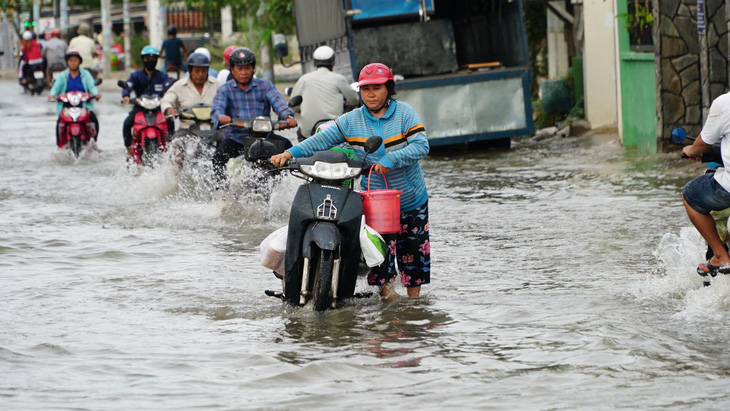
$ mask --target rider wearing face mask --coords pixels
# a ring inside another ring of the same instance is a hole
[[[167,74],[156,69],[156,67],[159,57],[159,51],[155,47],[148,45],[143,48],[141,54],[144,68],[133,72],[127,80],[127,84],[129,84],[134,92],[136,97],[146,94],[155,94],[161,97],[170,84],[170,80]],[[124,122],[123,130],[123,134],[125,145],[129,151],[132,140],[132,128],[134,121],[135,114],[141,110],[141,107],[135,105]],[[130,90],[122,89],[122,101],[126,104],[130,102]]]

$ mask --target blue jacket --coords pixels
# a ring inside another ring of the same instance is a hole
[[[166,89],[169,88],[170,82],[169,78],[167,74],[158,70],[154,71],[151,78],[151,80],[143,68],[132,73],[126,82],[131,83],[136,98],[144,94],[155,94],[161,97]],[[130,91],[126,89],[122,89],[122,97],[130,96]]]
[[[50,95],[56,96],[66,92],[69,75],[69,69],[67,68],[62,71],[54,83],[50,91]],[[98,94],[98,90],[93,77],[89,71],[85,69],[80,69],[81,81],[86,92],[93,95]],[[82,104],[93,111],[93,100]],[[63,103],[59,102],[57,104],[57,113],[60,113],[63,107]]]
[[[391,170],[385,177],[385,182],[382,174],[371,173],[370,189],[384,189],[387,181],[387,188],[401,190],[401,212],[411,211],[426,203],[428,196],[423,175],[418,161],[427,155],[430,148],[421,118],[411,106],[404,102],[392,101],[386,112],[381,118],[376,118],[363,106],[339,117],[335,120],[338,127],[329,127],[288,150],[295,158],[312,156],[315,152],[327,149],[347,141],[353,148],[358,158],[362,160],[365,155],[363,148],[365,140],[372,136],[382,136],[384,142],[376,152],[369,155],[366,160],[370,164],[378,163]],[[367,176],[363,176],[361,182],[363,190],[367,187]]]

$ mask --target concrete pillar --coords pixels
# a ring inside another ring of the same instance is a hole
[[[111,62],[110,53],[112,40],[111,31],[111,18],[110,14],[111,10],[111,0],[102,0],[101,3],[102,43],[103,57],[103,74],[108,76],[111,72]]]
[[[233,23],[231,7],[230,5],[221,9],[221,41],[225,44],[232,41],[233,33]]]
[[[618,111],[617,98],[617,69],[615,29],[616,27],[614,1],[592,0],[585,0],[583,3],[585,36],[583,53],[584,59],[584,76],[586,117],[594,128],[617,124]]]
[[[557,79],[567,74],[569,68],[568,59],[568,48],[565,39],[565,24],[548,9],[547,16],[547,31],[548,63],[548,79]],[[556,7],[563,7],[561,4]]]

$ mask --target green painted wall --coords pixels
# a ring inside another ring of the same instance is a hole
[[[620,80],[623,146],[628,147],[634,147],[645,153],[656,153],[657,149],[656,132],[657,121],[656,112],[656,89],[654,59],[654,52],[639,52],[630,50],[628,34],[623,17],[617,17],[619,38]],[[626,12],[627,5],[626,0],[617,0],[617,10],[619,15]]]

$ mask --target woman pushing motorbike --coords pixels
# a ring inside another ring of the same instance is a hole
[[[406,103],[394,100],[395,84],[391,70],[382,63],[374,63],[364,66],[359,75],[359,87],[364,106],[336,118],[336,127],[330,127],[282,153],[271,157],[272,164],[278,167],[284,166],[288,159],[312,156],[315,152],[327,149],[348,141],[361,161],[366,157],[362,146],[368,137],[376,135],[383,137],[384,142],[378,150],[367,157],[367,162],[373,164],[374,174],[370,174],[370,188],[381,189],[386,187],[385,175],[387,174],[387,188],[402,190],[400,222],[401,228],[399,233],[382,235],[390,251],[382,265],[373,268],[368,275],[368,284],[379,286],[381,298],[389,300],[394,298],[393,286],[398,273],[395,266],[397,261],[402,283],[406,288],[409,296],[419,296],[421,285],[430,283],[430,253],[428,211],[428,194],[419,161],[429,153],[429,145],[422,121],[414,109]]]

